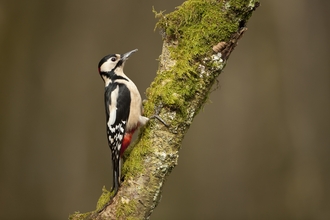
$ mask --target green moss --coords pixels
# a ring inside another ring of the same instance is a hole
[[[147,92],[148,97],[152,96],[156,102],[161,99],[162,104],[166,105],[169,107],[177,109],[184,114],[185,100],[191,99],[194,95],[196,91],[196,83],[193,82],[197,81],[192,77],[189,76],[189,72],[185,77],[181,72],[182,76],[181,77],[174,73],[169,71],[167,72],[163,72],[161,76],[157,77],[151,85],[151,89],[153,86],[160,85],[157,90],[153,90],[152,94],[148,88]],[[150,109],[151,111],[146,107],[146,114],[154,114],[154,109]],[[175,92],[180,90],[180,93]]]
[[[212,0],[187,0],[172,13],[164,15],[163,12],[154,12],[159,21],[155,26],[161,30],[165,41],[170,43],[169,47],[171,60],[177,62],[170,69],[159,73],[151,87],[147,91],[147,98],[175,110],[184,118],[188,115],[185,111],[198,92],[205,94],[210,88],[218,74],[214,74],[214,76],[209,76],[207,80],[205,78],[201,78],[199,68],[204,59],[211,56],[213,52],[212,47],[220,42],[229,40],[232,35],[238,31],[240,27],[251,14],[251,7],[254,7],[256,0],[230,0],[226,1]],[[212,71],[217,63],[205,62],[205,67]],[[153,114],[154,110],[151,106],[146,106],[146,114]],[[157,86],[157,89],[153,88]]]
[[[96,211],[101,210],[110,200],[111,196],[111,192],[106,189],[105,186],[103,186],[102,191],[102,193],[97,203],[96,207]]]
[[[143,171],[143,159],[151,150],[151,148],[147,140],[150,138],[145,138],[141,139],[141,135],[136,142],[132,143],[130,147],[126,153],[125,151],[124,159],[125,157],[125,161],[122,168],[122,175],[124,175],[126,180],[127,179],[128,179]],[[146,136],[150,135],[148,130],[141,128],[145,132],[140,132],[140,135],[142,134]],[[139,140],[141,140],[141,144],[140,142],[139,144],[140,147],[135,148],[134,146],[136,145]]]
[[[78,220],[83,220],[85,219],[93,213],[94,212],[89,212],[85,213],[75,212],[75,213],[69,216],[69,220],[73,220],[71,219]]]
[[[199,65],[204,58],[212,54],[212,46],[219,42],[228,40],[232,33],[236,32],[238,28],[239,22],[230,22],[226,19],[223,1],[211,0],[191,0],[185,2],[172,13],[165,15],[161,12],[159,13],[155,12],[156,17],[158,17],[159,21],[156,26],[164,32],[164,40],[168,42],[178,42],[170,47],[170,51],[171,59],[177,61],[169,71],[158,73],[158,76],[147,92],[148,99],[155,100],[172,109],[179,110],[178,113],[184,118],[189,114],[185,111],[198,92],[204,92],[207,88],[204,87],[204,79],[202,79],[198,72]],[[154,111],[151,106],[146,106],[146,113],[151,115]],[[161,85],[154,89],[155,85]]]
[[[133,213],[136,209],[136,202],[132,200],[124,199],[126,198],[121,198],[120,200],[120,204],[116,207],[118,207],[117,209],[116,216],[118,219],[123,216],[129,216],[133,214]],[[134,219],[133,217],[129,218],[129,217],[125,219]]]
[[[160,19],[156,26],[165,32],[167,40],[178,40],[178,46],[173,49],[174,59],[179,60],[183,58],[187,61],[190,61],[195,59],[202,55],[210,53],[211,47],[219,42],[227,40],[233,32],[237,31],[238,24],[232,23],[225,19],[226,18],[223,3],[223,1],[213,0],[214,1],[196,0],[185,1],[177,10],[169,14],[165,15],[161,13],[156,14]],[[187,63],[178,63],[177,65],[184,68],[184,70],[180,69],[178,73],[187,73],[186,69],[194,71],[194,69],[189,62]]]

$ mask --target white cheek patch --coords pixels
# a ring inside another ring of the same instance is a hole
[[[117,62],[114,62],[110,60],[112,59],[108,59],[106,62],[101,65],[100,70],[103,72],[108,72],[110,71],[116,66]]]

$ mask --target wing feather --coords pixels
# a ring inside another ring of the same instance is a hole
[[[125,84],[117,83],[110,83],[106,88],[105,95],[107,127],[108,140],[109,146],[111,150],[113,159],[118,160],[120,155],[120,151],[125,132],[126,128],[127,121],[129,116],[131,99],[129,90]]]

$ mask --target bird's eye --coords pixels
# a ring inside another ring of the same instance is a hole
[[[117,58],[113,57],[111,59],[112,62],[116,61],[116,59]]]

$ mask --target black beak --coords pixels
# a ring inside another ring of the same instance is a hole
[[[131,51],[126,53],[121,56],[121,59],[123,62],[127,60],[131,54],[139,50],[137,49],[135,49]]]

